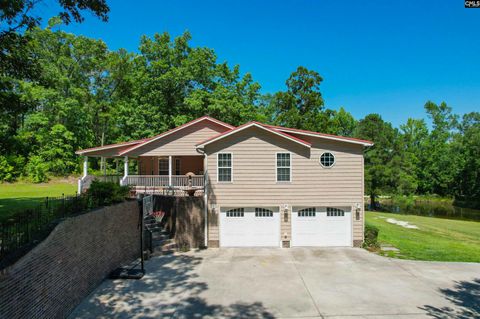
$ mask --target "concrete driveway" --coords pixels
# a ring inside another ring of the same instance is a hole
[[[147,275],[141,280],[106,280],[71,313],[71,318],[157,318],[163,317],[186,318],[213,317],[257,318],[413,318],[480,318],[480,264],[406,261],[384,258],[356,248],[324,249],[293,248],[289,249],[215,249],[156,257],[146,263]]]

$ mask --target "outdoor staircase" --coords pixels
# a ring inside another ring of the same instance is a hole
[[[147,239],[149,232],[152,236],[152,252],[149,251],[147,243],[145,250],[151,255],[162,255],[171,254],[176,251],[176,245],[174,239],[171,239],[169,233],[161,224],[161,220],[157,220],[154,216],[149,215],[144,218],[144,224],[146,232]]]

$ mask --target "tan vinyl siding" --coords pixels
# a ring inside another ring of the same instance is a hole
[[[227,128],[218,124],[208,121],[201,121],[201,122],[191,125],[167,136],[161,138],[137,149],[132,151],[128,156],[166,156],[173,155],[171,156],[180,155],[201,155],[196,150],[196,144],[228,130]]]
[[[206,150],[208,155],[208,169],[210,180],[210,199],[219,208],[223,206],[278,206],[284,204],[291,206],[317,206],[352,207],[353,229],[353,239],[358,240],[363,238],[363,215],[361,221],[356,221],[353,207],[356,203],[363,204],[363,146],[341,142],[330,141],[315,137],[297,136],[313,144],[311,149],[256,128],[251,128],[207,146]],[[217,183],[217,162],[216,155],[220,152],[231,152],[233,164],[233,183]],[[276,152],[291,152],[292,178],[291,182],[276,182]],[[331,151],[335,156],[335,165],[330,168],[324,168],[319,164],[320,155],[325,151]],[[212,227],[209,232],[209,236],[215,236],[218,231],[218,227]]]

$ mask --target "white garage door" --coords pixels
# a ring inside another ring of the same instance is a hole
[[[309,207],[311,208],[294,209],[292,216],[292,246],[352,246],[351,213],[345,209],[326,207]]]
[[[221,210],[220,217],[220,245],[223,247],[278,247],[280,244],[280,215],[278,210],[262,208],[233,208],[229,209]]]

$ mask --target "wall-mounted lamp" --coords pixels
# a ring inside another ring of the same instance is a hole
[[[355,206],[355,218],[356,220],[360,220],[361,205],[358,203],[356,203]]]
[[[288,204],[283,204],[282,206],[284,213],[284,222],[288,222],[289,219],[288,214]]]

